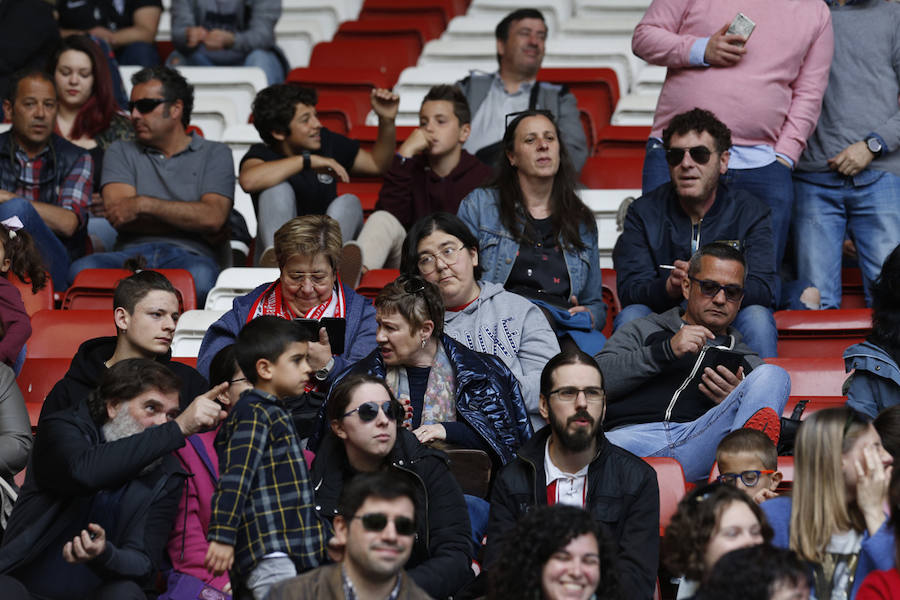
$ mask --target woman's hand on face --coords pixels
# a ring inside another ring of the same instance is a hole
[[[869,534],[873,536],[886,519],[884,512],[884,504],[886,500],[891,476],[892,466],[885,467],[882,462],[877,449],[872,446],[863,447],[863,461],[855,460],[855,467],[857,475],[856,494],[856,501],[864,517]]]
[[[594,327],[594,319],[593,315],[588,307],[583,305],[579,305],[576,296],[572,295],[569,300],[572,305],[568,310],[569,314],[573,315],[579,312],[587,312],[590,318],[591,326]]]
[[[420,443],[425,444],[437,440],[446,440],[446,430],[442,424],[431,424],[421,426],[413,431]]]
[[[332,353],[330,343],[326,329],[322,326],[319,331],[319,340],[316,342],[309,342],[308,359],[309,364],[313,371],[321,369],[327,364],[332,357]]]

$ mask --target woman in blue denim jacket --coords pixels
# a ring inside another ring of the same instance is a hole
[[[502,284],[509,290],[527,297],[542,307],[559,335],[568,334],[584,349],[592,354],[599,351],[605,338],[599,332],[605,324],[606,307],[603,301],[596,223],[592,214],[575,193],[576,176],[551,114],[537,109],[518,114],[508,125],[503,139],[505,159],[500,161],[497,177],[492,187],[475,189],[462,201],[458,214],[478,238],[485,280]]]

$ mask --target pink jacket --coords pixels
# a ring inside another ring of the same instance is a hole
[[[710,110],[732,130],[733,144],[745,146],[767,144],[796,162],[818,120],[833,53],[833,35],[828,5],[821,0],[654,0],[633,33],[632,51],[649,63],[669,67],[656,110],[651,135],[659,138],[673,116],[696,107]],[[746,45],[747,52],[736,66],[727,68],[690,66],[690,50],[696,39],[710,36],[732,20],[739,11],[757,24]]]

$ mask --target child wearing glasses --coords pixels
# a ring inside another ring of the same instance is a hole
[[[717,481],[734,485],[748,494],[759,504],[769,499],[777,497],[776,490],[784,475],[777,469],[777,448],[770,438],[760,431],[751,429],[738,429],[725,436],[717,447],[716,458],[720,475],[718,476]]]
[[[351,374],[344,378],[333,390],[326,406],[329,431],[320,444],[312,469],[311,477],[321,513],[330,517],[339,514],[339,499],[346,488],[359,473],[400,472],[412,476],[419,500],[416,512],[416,536],[406,570],[412,580],[434,598],[453,597],[473,576],[470,566],[473,552],[470,536],[471,530],[466,503],[459,485],[449,469],[447,456],[443,452],[420,443],[409,429],[399,426],[407,414],[383,379],[367,374]],[[343,551],[341,539],[329,541],[329,550]]]
[[[244,392],[221,427],[215,442],[220,475],[212,501],[208,538],[210,543],[205,562],[207,570],[217,576],[232,569],[232,585],[239,598],[242,587],[250,592],[255,600],[262,600],[274,583],[318,566],[324,557],[325,533],[314,507],[314,499],[306,464],[290,414],[284,409],[283,398],[302,394],[311,372],[307,359],[309,341],[316,339],[316,333],[298,323],[272,316],[261,316],[249,322],[239,333],[235,347],[237,364],[253,388]]]

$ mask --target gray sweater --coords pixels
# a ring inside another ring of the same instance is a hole
[[[834,33],[834,55],[819,121],[796,167],[802,171],[828,171],[827,160],[852,144],[860,141],[873,132],[881,136],[887,145],[884,154],[870,164],[869,169],[885,171],[900,175],[900,111],[897,106],[900,93],[900,4],[878,0],[861,0],[844,5],[831,4],[832,21]]]
[[[479,280],[481,291],[479,298],[458,312],[446,311],[444,328],[446,334],[472,350],[497,356],[508,367],[518,381],[527,410],[533,426],[537,430],[544,426],[545,422],[538,412],[541,373],[548,360],[561,351],[557,339],[546,318],[539,308],[523,297],[507,291],[500,284]]]

